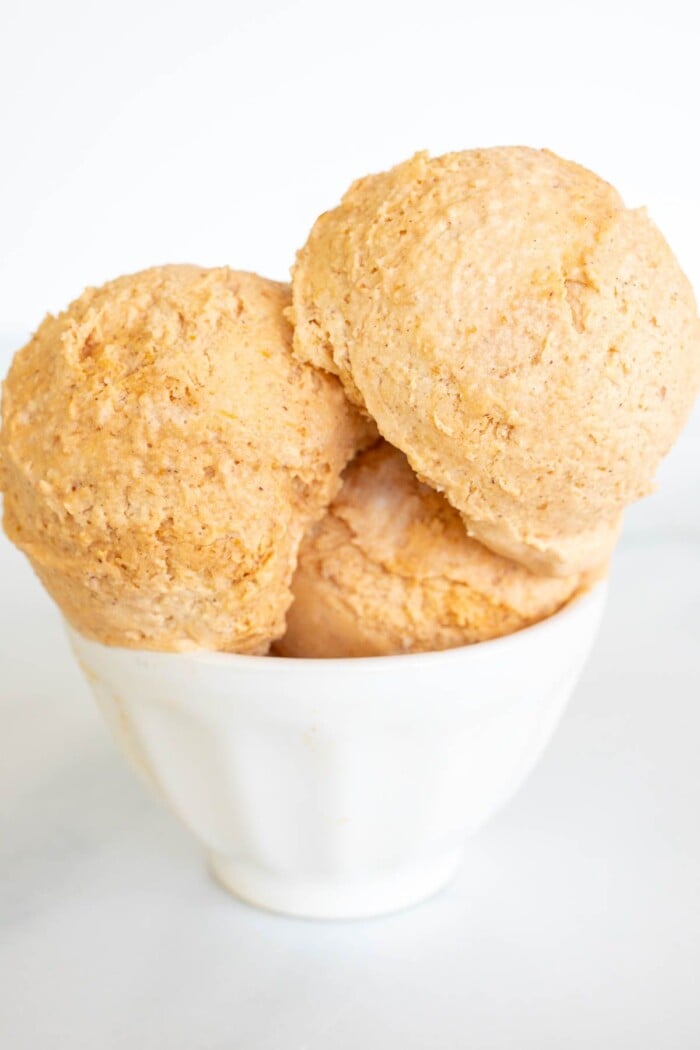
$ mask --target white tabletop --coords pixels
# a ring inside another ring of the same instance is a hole
[[[2,880],[0,954],[0,1046],[14,1049],[323,1050],[455,1048],[538,1050],[592,1047],[679,1050],[700,1045],[700,1006],[696,987],[700,965],[700,762],[700,544],[691,526],[662,536],[634,529],[615,557],[610,605],[593,657],[552,746],[518,798],[473,841],[458,879],[443,894],[405,914],[366,922],[325,924],[287,919],[259,912],[226,895],[208,876],[197,844],[134,778],[108,737],[67,647],[57,615],[20,555],[0,540],[0,602],[2,747],[0,869]]]

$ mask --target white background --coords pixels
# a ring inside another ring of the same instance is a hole
[[[0,540],[0,880],[0,1046],[27,1048],[318,1050],[322,1048],[656,1048],[690,1050],[700,1044],[699,774],[695,751],[700,727],[700,415],[698,411],[661,474],[661,493],[631,511],[614,570],[611,609],[589,669],[550,753],[517,801],[476,840],[458,882],[440,898],[404,916],[347,926],[306,924],[262,915],[228,899],[205,878],[195,844],[142,791],[115,755],[68,657],[55,614],[18,554]],[[546,146],[590,166],[615,184],[630,205],[646,204],[700,290],[700,27],[693,3],[579,4],[296,2],[73,2],[4,4],[0,13],[0,371],[46,310],[58,310],[90,283],[160,262],[225,263],[282,279],[317,212],[334,204],[352,179],[428,147],[432,152],[510,142]]]

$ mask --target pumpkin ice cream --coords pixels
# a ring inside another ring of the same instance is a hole
[[[664,239],[643,210],[628,210],[613,187],[592,173],[549,152],[523,148],[493,148],[430,158],[423,153],[387,172],[357,180],[336,208],[317,219],[292,273],[296,355],[339,375],[349,395],[375,419],[381,433],[406,454],[414,470],[461,511],[470,534],[494,550],[540,572],[565,576],[601,563],[613,549],[624,506],[650,492],[655,471],[681,430],[700,383],[700,326],[691,288]]]
[[[565,579],[534,575],[521,565],[495,554],[467,535],[460,516],[439,493],[419,482],[403,455],[384,441],[356,458],[347,469],[343,486],[324,517],[305,538],[293,582],[294,602],[288,614],[286,635],[274,648],[280,655],[299,657],[359,657],[445,649],[506,635],[556,612],[586,582],[578,574]]]
[[[291,594],[289,587],[301,538],[338,490],[341,470],[372,429],[348,404],[338,380],[294,359],[291,352],[291,330],[283,314],[289,302],[288,286],[227,269],[206,270],[195,266],[168,266],[121,278],[86,292],[58,317],[47,316],[32,340],[16,356],[4,386],[0,458],[5,530],[23,551],[71,624],[86,636],[111,645],[175,651],[198,647],[262,654],[282,632]]]

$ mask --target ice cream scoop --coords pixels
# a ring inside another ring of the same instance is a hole
[[[202,648],[261,654],[282,633],[298,546],[306,529],[322,513],[339,486],[342,467],[373,429],[349,405],[337,379],[295,359],[291,352],[291,329],[283,314],[289,303],[289,286],[225,268],[208,270],[194,266],[167,266],[124,277],[86,292],[57,317],[48,316],[27,345],[15,357],[3,389],[0,459],[6,533],[28,556],[36,572],[71,624],[86,637],[111,645],[171,651]]]
[[[418,480],[403,454],[384,441],[359,455],[346,469],[343,485],[324,518],[312,528],[302,544],[293,583],[294,601],[288,614],[287,631],[275,649],[280,655],[302,657],[359,657],[446,649],[509,634],[552,614],[588,582],[578,574],[565,579],[533,574],[521,565],[497,555],[467,535],[461,517],[442,496]]]
[[[425,154],[353,184],[339,206],[317,219],[292,273],[296,356],[339,374],[350,396],[376,420],[381,434],[405,453],[414,469],[461,512],[470,533],[492,549],[540,572],[567,576],[602,562],[612,550],[625,506],[650,491],[655,471],[682,428],[700,383],[700,326],[692,291],[671,250],[644,210],[628,210],[615,190],[596,175],[549,152],[523,148],[493,148],[431,158]]]

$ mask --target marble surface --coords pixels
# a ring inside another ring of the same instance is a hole
[[[358,1047],[553,1050],[594,1047],[681,1050],[700,1044],[697,974],[700,969],[700,762],[700,541],[690,515],[665,536],[633,535],[623,542],[614,562],[610,606],[592,659],[550,750],[517,799],[473,841],[459,876],[444,893],[410,912],[370,922],[325,924],[286,919],[259,912],[227,896],[208,876],[197,844],[136,780],[114,748],[67,648],[59,618],[22,559],[3,538],[0,542],[0,718],[0,1045],[17,1050],[137,1047],[141,1050],[354,1050]]]

